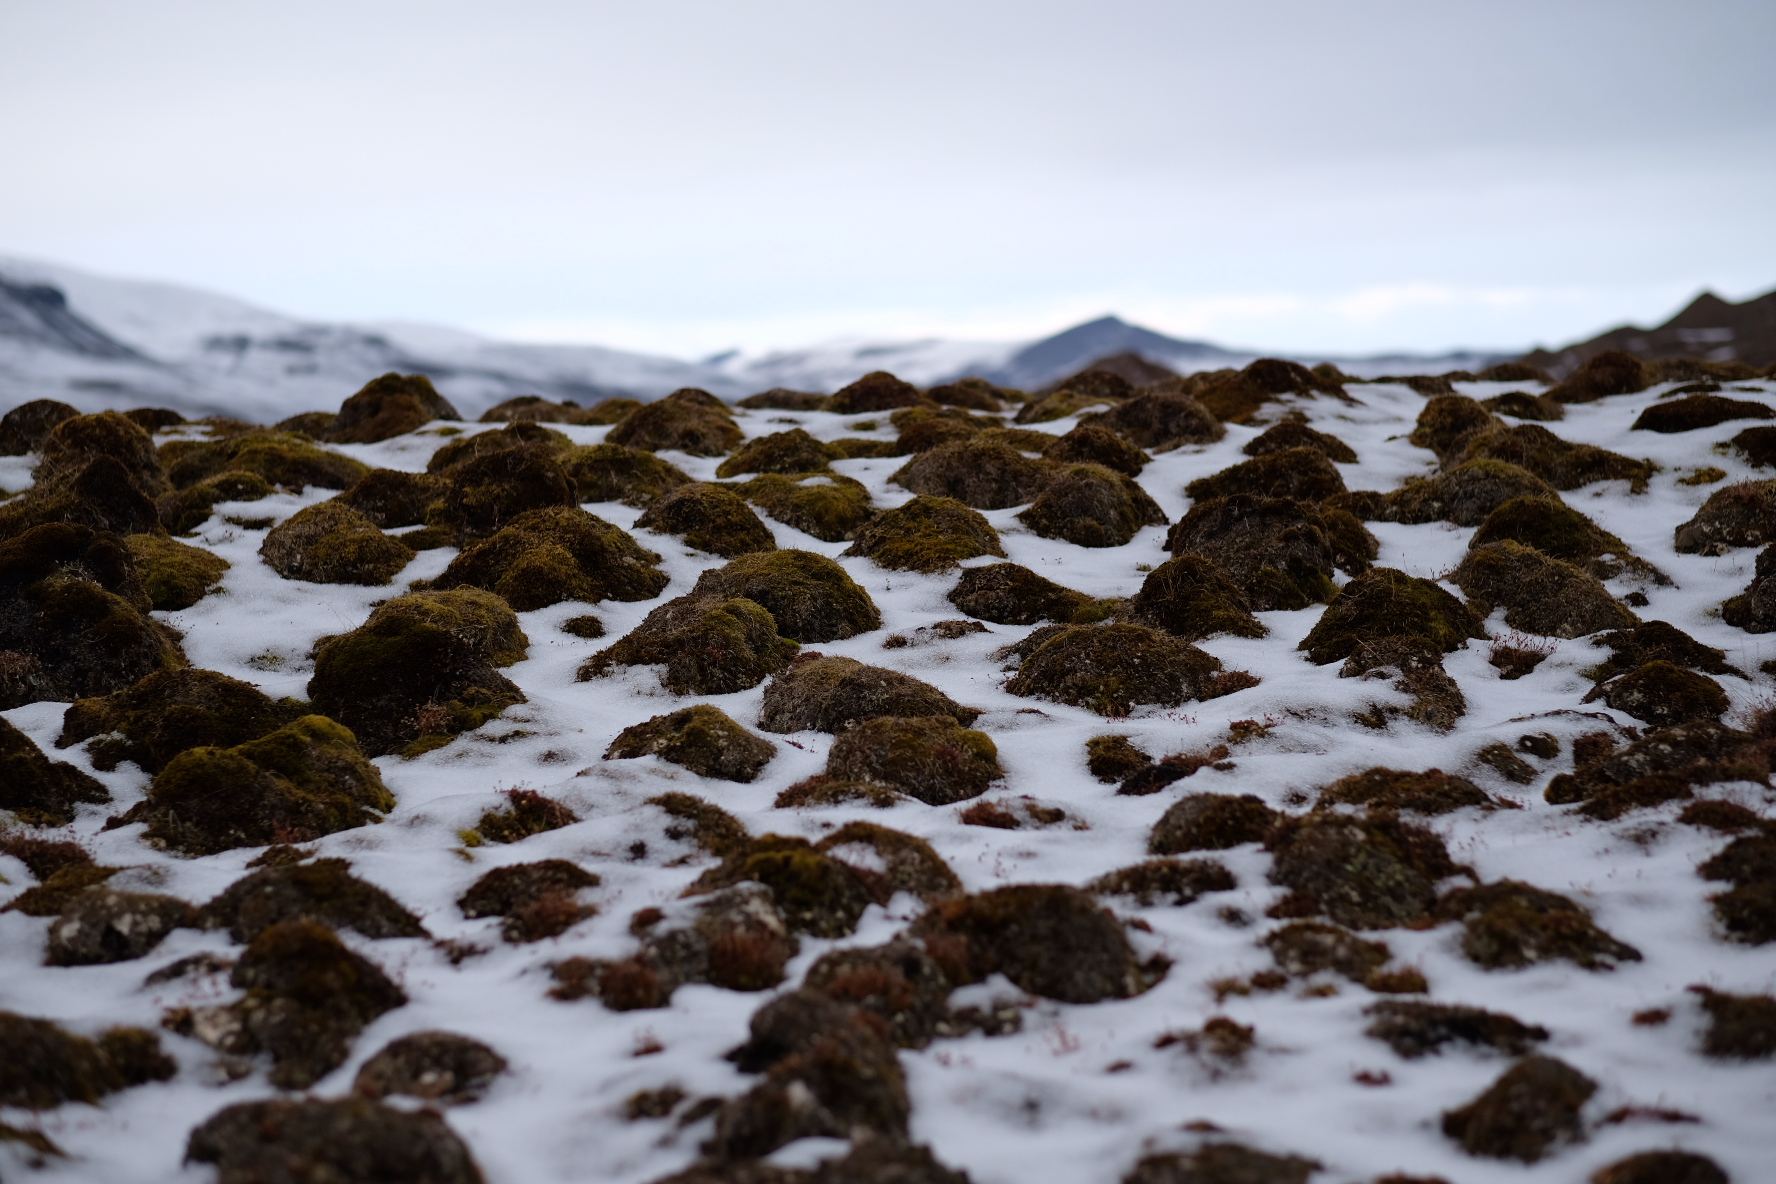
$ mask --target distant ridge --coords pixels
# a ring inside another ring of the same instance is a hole
[[[1555,350],[1538,348],[1521,359],[1562,377],[1592,357],[1607,350],[1620,350],[1651,360],[1679,357],[1693,357],[1716,362],[1739,361],[1758,368],[1776,364],[1776,289],[1735,305],[1705,290],[1669,320],[1653,329],[1644,329],[1631,325],[1618,327],[1590,339]]]
[[[1105,316],[1060,332],[1018,350],[1001,366],[980,371],[977,375],[1001,385],[1021,389],[1035,389],[1046,385],[1060,377],[1081,370],[1099,358],[1131,352],[1174,369],[1201,369],[1247,361],[1254,356],[1207,343],[1177,339],[1128,323],[1115,316]]]

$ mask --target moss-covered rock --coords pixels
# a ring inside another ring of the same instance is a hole
[[[462,417],[436,390],[429,378],[423,375],[404,375],[391,372],[374,379],[344,401],[331,426],[325,432],[322,438],[331,443],[374,443],[414,431],[435,420],[459,421]]]
[[[1554,487],[1528,471],[1505,461],[1485,459],[1470,461],[1429,478],[1414,478],[1386,497],[1367,518],[1413,524],[1444,520],[1464,526],[1477,526],[1502,505],[1515,498],[1535,498],[1558,501],[1560,497]]]
[[[1001,509],[1032,502],[1056,475],[1056,467],[1047,461],[1029,458],[1013,447],[996,441],[971,438],[935,447],[916,456],[892,475],[892,481],[916,493],[934,499],[951,499],[977,509]]]
[[[290,704],[275,703],[252,685],[209,670],[187,668],[155,672],[129,687],[101,697],[78,700],[65,712],[56,747],[66,747],[97,737],[88,754],[95,767],[110,772],[122,761],[132,761],[148,773],[159,773],[178,753],[200,746],[228,748],[257,739],[293,722],[299,712]]]
[[[81,414],[76,408],[56,400],[38,399],[16,405],[0,417],[0,456],[22,456],[38,450],[53,429],[60,423]]]
[[[1045,625],[1017,649],[1023,660],[1006,688],[1012,694],[1037,697],[1081,707],[1106,715],[1126,715],[1139,705],[1177,706],[1190,699],[1203,698],[1222,663],[1184,640],[1140,624],[1118,623],[1100,626]]]
[[[770,611],[781,635],[802,643],[842,640],[881,627],[880,615],[869,595],[835,561],[809,551],[785,550],[738,557],[722,567],[702,573],[692,594],[749,599]]]
[[[1316,805],[1322,809],[1335,805],[1356,805],[1431,815],[1439,815],[1467,807],[1492,805],[1491,799],[1468,779],[1433,768],[1420,772],[1402,771],[1384,767],[1377,767],[1333,781],[1321,790]]]
[[[964,569],[960,579],[948,595],[949,600],[967,615],[1000,624],[1027,625],[1047,620],[1065,623],[1081,623],[1105,615],[1093,598],[1056,584],[1020,565],[1008,562]]]
[[[522,660],[529,643],[511,609],[499,597],[472,587],[414,593],[383,602],[360,628],[322,641],[317,647],[315,671],[306,689],[315,707],[349,726],[370,755],[383,755],[418,743],[423,750],[495,717],[509,705],[526,701],[521,691],[494,668]]]
[[[193,532],[210,518],[217,503],[230,501],[247,502],[261,500],[275,492],[275,488],[257,473],[229,470],[189,487],[162,495],[155,503],[162,526],[169,532],[183,534]]]
[[[1342,477],[1324,452],[1311,448],[1295,448],[1262,455],[1189,483],[1184,491],[1193,499],[1202,500],[1245,495],[1267,498],[1291,498],[1306,501],[1318,501],[1346,491]]]
[[[722,479],[752,473],[768,473],[792,475],[827,471],[836,453],[799,427],[771,434],[748,441],[719,465],[715,474]]]
[[[960,407],[977,411],[996,413],[1005,409],[1006,403],[1021,404],[1024,398],[1023,392],[1001,387],[978,377],[969,376],[930,388],[926,392],[926,398],[942,405]]]
[[[1267,636],[1269,629],[1252,616],[1246,597],[1211,561],[1197,554],[1185,554],[1166,561],[1147,575],[1139,592],[1129,601],[1124,614],[1125,620],[1168,632],[1189,642],[1223,634],[1253,638]]]
[[[579,669],[577,679],[584,682],[609,672],[612,666],[665,664],[661,682],[674,693],[705,695],[730,693],[755,686],[788,664],[798,650],[796,643],[780,636],[772,614],[752,600],[693,594],[676,598],[651,611],[641,624],[611,646],[590,657]]]
[[[78,803],[103,803],[111,800],[111,794],[100,782],[68,763],[53,761],[26,735],[9,722],[0,717],[0,810],[8,811],[21,821],[35,825],[65,825],[73,820]]]
[[[1298,648],[1307,651],[1311,660],[1322,665],[1350,656],[1362,642],[1394,637],[1421,638],[1446,652],[1463,647],[1467,639],[1486,637],[1479,619],[1455,597],[1432,581],[1411,576],[1392,568],[1376,568],[1352,580],[1336,596]]]
[[[1122,396],[1063,387],[1034,398],[1018,410],[1014,421],[1019,424],[1044,423],[1090,411],[1095,408],[1112,408],[1119,402]]]
[[[825,410],[842,415],[859,414],[888,411],[929,402],[917,388],[884,371],[874,371],[835,392],[827,401]]]
[[[703,874],[686,892],[692,896],[731,887],[744,882],[764,884],[771,892],[778,910],[791,931],[829,939],[852,934],[873,896],[847,865],[812,846],[806,839],[766,834]]]
[[[1148,391],[1118,402],[1107,410],[1082,417],[1081,422],[1106,428],[1148,452],[1167,450],[1189,444],[1215,443],[1225,435],[1225,429],[1211,409],[1190,395],[1171,391]]]
[[[630,759],[651,754],[710,778],[746,783],[752,782],[774,755],[777,746],[749,732],[720,709],[705,703],[660,715],[621,731],[605,752],[604,759]]]
[[[1659,381],[1658,371],[1632,355],[1619,350],[1607,350],[1590,358],[1574,372],[1547,392],[1549,397],[1561,403],[1585,403],[1611,396],[1636,393]]]
[[[134,560],[151,608],[158,611],[178,611],[197,603],[217,585],[231,565],[211,552],[164,536],[151,534],[135,534],[126,537],[125,542]]]
[[[1264,839],[1281,816],[1256,796],[1201,793],[1186,796],[1173,804],[1153,827],[1148,839],[1148,852],[1155,855],[1170,855],[1202,850],[1223,850]]]
[[[1096,895],[1126,897],[1145,908],[1162,902],[1174,906],[1188,905],[1205,894],[1236,889],[1237,883],[1231,873],[1219,863],[1207,860],[1155,859],[1107,873],[1088,884],[1086,890]]]
[[[478,879],[456,902],[467,918],[500,917],[502,936],[509,942],[531,942],[558,935],[597,910],[577,902],[579,891],[600,885],[601,878],[566,860],[552,859],[495,868]]]
[[[1701,1049],[1706,1057],[1723,1060],[1766,1060],[1776,1055],[1776,1000],[1767,995],[1739,995],[1715,991],[1705,987],[1692,987],[1709,1019],[1709,1026],[1704,1034]]]
[[[582,410],[573,402],[557,403],[538,395],[520,395],[503,401],[484,412],[477,421],[481,423],[519,423],[570,422],[573,412]]]
[[[1299,420],[1286,420],[1273,425],[1243,446],[1241,451],[1247,456],[1258,457],[1295,448],[1309,448],[1320,452],[1333,462],[1357,464],[1358,456],[1350,446],[1336,436],[1318,431]]]
[[[1727,486],[1715,491],[1691,519],[1675,529],[1675,549],[1681,553],[1721,555],[1736,547],[1764,545],[1776,541],[1776,481],[1746,481]]]
[[[1631,629],[1638,623],[1633,613],[1613,597],[1595,575],[1515,541],[1501,541],[1475,546],[1447,578],[1469,598],[1469,607],[1482,618],[1499,605],[1506,609],[1505,621],[1511,628],[1546,636],[1577,638],[1608,629]]]
[[[1032,503],[1017,519],[1045,538],[1056,538],[1085,547],[1109,547],[1125,545],[1142,526],[1166,525],[1169,520],[1157,504],[1132,478],[1095,464],[1074,464],[1059,470]]]
[[[110,456],[98,456],[68,475],[50,481],[40,481],[20,496],[0,504],[0,539],[14,538],[41,524],[66,523],[101,531],[123,534],[154,533],[162,530],[158,508],[151,496],[138,485],[120,462]]]
[[[1666,661],[1712,674],[1744,677],[1741,671],[1726,662],[1724,651],[1701,643],[1683,631],[1665,621],[1649,621],[1629,628],[1608,633],[1594,639],[1594,643],[1611,649],[1610,659],[1602,667],[1607,672],[1625,673],[1651,661]]]
[[[1177,557],[1195,553],[1213,562],[1244,594],[1251,611],[1294,610],[1330,600],[1337,593],[1330,577],[1340,558],[1340,548],[1327,528],[1339,529],[1324,513],[1296,500],[1243,495],[1198,501],[1168,533],[1165,548]]]
[[[825,411],[828,398],[825,394],[781,388],[772,388],[738,400],[736,406],[748,410],[776,410],[798,412]]]
[[[1602,698],[1609,706],[1655,727],[1664,727],[1704,720],[1717,721],[1731,706],[1730,700],[1715,680],[1668,661],[1657,660],[1645,663],[1627,674],[1602,684],[1588,698]]]
[[[1389,718],[1399,714],[1447,733],[1466,711],[1466,701],[1461,689],[1442,667],[1442,651],[1436,643],[1421,636],[1391,636],[1360,642],[1338,672],[1340,678],[1383,677],[1390,670],[1399,672],[1401,678],[1393,684],[1395,689],[1413,696],[1413,703],[1403,710],[1391,704],[1373,704],[1368,711],[1354,716],[1355,722],[1374,728],[1386,727]]]
[[[441,476],[469,462],[511,449],[534,445],[558,456],[573,447],[571,440],[562,433],[533,422],[518,422],[498,431],[482,432],[453,439],[436,450],[428,460],[427,475]]]
[[[776,549],[776,543],[771,532],[737,493],[727,487],[708,483],[692,483],[675,488],[656,499],[636,521],[637,528],[654,530],[678,536],[687,546],[727,558]]]
[[[252,473],[271,485],[300,492],[308,486],[345,490],[367,475],[371,467],[350,457],[318,447],[312,439],[302,435],[255,430],[235,435],[213,435],[208,439],[178,439],[161,446],[158,455],[174,488],[185,490],[229,472]]]
[[[364,1097],[338,1100],[272,1100],[238,1103],[222,1110],[192,1131],[186,1147],[186,1161],[217,1165],[217,1184],[258,1184],[271,1181],[398,1180],[418,1184],[482,1184],[483,1177],[468,1149],[433,1110],[403,1111]]]
[[[976,983],[994,973],[1003,973],[1013,984],[1033,994],[1070,1003],[1090,1003],[1139,994],[1151,985],[1120,925],[1088,892],[1071,886],[1027,884],[1005,887],[940,903],[925,913],[910,930],[956,984]]]
[[[100,965],[139,959],[153,950],[175,928],[192,924],[193,912],[187,901],[167,895],[120,892],[101,886],[76,894],[49,926],[45,964],[52,966]]]
[[[1592,445],[1569,443],[1542,426],[1533,423],[1489,429],[1472,436],[1460,451],[1445,461],[1445,468],[1453,468],[1474,460],[1491,459],[1512,463],[1551,483],[1558,490],[1573,490],[1596,481],[1627,480],[1633,492],[1642,492],[1657,467],[1650,461],[1635,460]]]
[[[1440,838],[1430,831],[1378,811],[1365,817],[1320,813],[1281,819],[1265,839],[1265,848],[1273,853],[1272,882],[1291,889],[1288,916],[1322,914],[1351,929],[1374,929],[1416,924],[1428,919],[1436,902],[1435,883],[1457,871]]]
[[[868,438],[847,437],[829,442],[830,446],[836,451],[840,459],[883,458],[907,455],[901,450],[897,441],[892,441]]]
[[[774,808],[791,809],[859,804],[866,804],[879,809],[890,808],[907,799],[904,795],[883,785],[869,782],[837,779],[822,773],[798,781],[780,792],[773,801]]]
[[[829,753],[826,771],[831,778],[879,783],[931,805],[944,805],[977,797],[1003,774],[993,742],[986,734],[961,727],[951,714],[916,717],[880,717],[863,720],[838,735]]]
[[[447,471],[449,485],[444,495],[427,509],[426,525],[462,540],[483,538],[493,535],[527,512],[544,509],[577,507],[579,500],[574,484],[549,447],[529,443],[471,459]]]
[[[50,1021],[0,1010],[0,1105],[46,1111],[67,1102],[95,1103],[108,1094],[153,1080],[171,1079],[178,1067],[160,1051],[157,1035],[135,1028],[113,1028],[95,1040],[72,1034]]]
[[[850,541],[876,513],[867,487],[853,478],[830,474],[791,477],[778,474],[764,474],[734,487],[735,492],[772,519],[827,542]]]
[[[1545,1027],[1526,1025],[1510,1016],[1466,1006],[1413,1001],[1385,1001],[1366,1008],[1364,1014],[1374,1018],[1364,1034],[1386,1042],[1400,1056],[1413,1060],[1440,1051],[1445,1044],[1458,1043],[1490,1048],[1514,1057],[1530,1053],[1535,1043],[1547,1040],[1550,1034]]]
[[[619,528],[575,506],[535,510],[518,517],[496,534],[466,547],[429,586],[438,591],[478,589],[497,594],[518,611],[529,611],[566,600],[594,603],[604,600],[635,601],[651,599],[665,589],[669,578],[655,566],[661,556],[645,548]]]
[[[425,521],[428,508],[443,497],[449,487],[448,480],[432,473],[415,473],[386,469],[373,469],[333,500],[350,508],[381,529],[419,525]]]
[[[1041,450],[1045,459],[1061,464],[1090,464],[1099,465],[1129,477],[1138,476],[1151,457],[1142,449],[1098,423],[1082,423],[1060,437],[1043,437]]]
[[[919,495],[899,507],[882,512],[857,531],[853,545],[843,553],[847,556],[866,556],[884,568],[932,573],[956,567],[961,560],[984,556],[1005,557],[997,533],[981,514],[953,498]]]
[[[282,577],[320,583],[387,585],[415,556],[410,547],[385,534],[360,513],[338,502],[324,502],[305,508],[271,530],[259,548],[260,557]]]
[[[692,479],[675,466],[645,450],[607,442],[600,444],[571,448],[557,458],[575,487],[578,502],[617,501],[633,507],[644,507],[671,490],[690,483]]]
[[[1321,1166],[1318,1161],[1294,1155],[1276,1155],[1230,1142],[1213,1142],[1193,1152],[1168,1152],[1144,1156],[1122,1180],[1121,1184],[1279,1184],[1304,1184]],[[1408,1184],[1402,1176],[1398,1184]]]
[[[775,733],[816,730],[837,734],[865,720],[886,717],[948,716],[964,727],[974,722],[980,712],[961,706],[933,686],[899,672],[864,664],[854,659],[809,652],[799,655],[787,668],[775,675],[765,689],[758,726]]]
[[[1487,969],[1511,969],[1551,960],[1566,960],[1588,970],[1607,970],[1624,961],[1641,961],[1641,953],[1598,928],[1587,909],[1566,897],[1512,879],[1452,891],[1437,903],[1438,920],[1459,920],[1464,925],[1462,951],[1470,960]]]
[[[1625,543],[1558,499],[1518,497],[1503,503],[1488,516],[1470,541],[1471,548],[1508,540],[1532,547],[1548,556],[1580,566],[1599,579],[1610,579],[1625,572],[1666,582],[1650,565],[1634,556]]]
[[[1280,972],[1291,977],[1305,977],[1324,972],[1334,973],[1361,985],[1386,963],[1392,954],[1385,943],[1363,939],[1340,927],[1319,922],[1296,921],[1271,932],[1262,939],[1262,943],[1270,952]]]
[[[1499,424],[1492,414],[1476,400],[1461,395],[1443,394],[1429,399],[1417,418],[1414,429],[1408,438],[1412,444],[1432,450],[1442,462],[1459,452],[1471,437]]]
[[[1764,781],[1770,770],[1769,760],[1755,736],[1706,720],[1652,730],[1619,751],[1610,751],[1614,746],[1605,742],[1600,753],[1584,754],[1575,740],[1575,773],[1556,775],[1543,794],[1552,804],[1570,804],[1621,791],[1632,793],[1637,785],[1654,777],[1671,776],[1690,786],[1745,779]]]
[[[605,437],[608,443],[650,451],[673,449],[693,455],[710,457],[725,455],[741,444],[743,435],[727,406],[706,392],[692,388],[685,388],[633,411]]]
[[[1342,387],[1343,375],[1309,369],[1296,362],[1272,358],[1259,358],[1241,370],[1225,370],[1194,374],[1182,382],[1219,419],[1225,422],[1247,423],[1252,421],[1266,404],[1285,397],[1312,398],[1321,392],[1347,399]]]
[[[481,1041],[448,1032],[423,1031],[398,1038],[373,1055],[358,1071],[351,1091],[359,1097],[378,1099],[393,1095],[412,1097],[428,1102],[449,1105],[476,1101],[508,1067],[507,1060]]]
[[[228,887],[201,909],[200,922],[206,929],[227,929],[234,942],[250,943],[273,924],[307,918],[334,929],[349,928],[369,938],[422,938],[428,935],[416,917],[380,887],[353,876],[346,859],[324,858],[282,866],[262,866]]]

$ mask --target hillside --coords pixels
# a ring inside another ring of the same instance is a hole
[[[1669,320],[1651,330],[1625,325],[1584,341],[1555,350],[1536,349],[1521,360],[1563,376],[1601,352],[1618,349],[1649,360],[1670,358],[1697,357],[1716,362],[1738,361],[1759,369],[1776,363],[1776,289],[1763,295],[1734,304],[1705,291]]]

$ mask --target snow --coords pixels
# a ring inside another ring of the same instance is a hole
[[[669,907],[711,858],[661,837],[662,817],[644,800],[669,788],[707,797],[760,833],[818,836],[858,818],[926,837],[972,891],[1021,881],[1079,883],[1144,859],[1150,826],[1183,792],[1249,792],[1284,810],[1332,779],[1376,765],[1458,771],[1522,809],[1448,814],[1428,822],[1484,881],[1513,877],[1572,896],[1646,959],[1596,974],[1561,963],[1488,973],[1460,956],[1457,926],[1370,933],[1429,979],[1432,1001],[1481,1005],[1551,1030],[1547,1050],[1599,1081],[1588,1140],[1532,1166],[1469,1158],[1439,1132],[1439,1115],[1486,1089],[1508,1062],[1460,1047],[1408,1062],[1363,1033],[1370,992],[1342,981],[1326,996],[1289,989],[1216,1000],[1212,982],[1269,968],[1264,913],[1280,896],[1255,845],[1218,854],[1240,886],[1184,907],[1112,905],[1150,928],[1130,938],[1175,962],[1165,979],[1139,998],[1081,1006],[1027,999],[1002,978],[965,991],[969,1001],[1022,1000],[1022,1033],[941,1041],[902,1056],[913,1099],[912,1135],[980,1184],[1049,1180],[1113,1184],[1147,1151],[1193,1145],[1204,1122],[1256,1147],[1320,1159],[1319,1184],[1404,1172],[1477,1184],[1573,1181],[1633,1151],[1675,1146],[1709,1153],[1741,1183],[1764,1178],[1776,1081],[1768,1064],[1703,1060],[1691,983],[1754,994],[1776,987],[1776,948],[1730,944],[1717,933],[1695,865],[1723,845],[1719,835],[1675,823],[1673,806],[1594,823],[1541,800],[1547,777],[1570,766],[1570,739],[1597,726],[1580,671],[1605,655],[1585,640],[1563,641],[1531,676],[1501,682],[1479,641],[1447,658],[1468,700],[1467,716],[1447,735],[1399,719],[1380,733],[1352,724],[1351,714],[1398,693],[1309,663],[1295,648],[1322,610],[1263,613],[1268,639],[1212,638],[1202,647],[1263,682],[1227,698],[1107,722],[1081,709],[1008,695],[994,652],[1030,631],[1001,625],[956,639],[884,650],[881,639],[960,615],[946,598],[956,576],[892,572],[766,519],[779,544],[834,556],[870,593],[883,613],[882,630],[815,648],[907,672],[980,709],[1008,774],[999,796],[1027,794],[1083,823],[1016,832],[962,825],[956,807],[773,809],[779,790],[823,768],[830,735],[772,736],[778,754],[752,785],[711,781],[655,758],[605,762],[600,755],[622,728],[692,701],[667,692],[649,668],[579,684],[576,666],[722,561],[640,531],[672,582],[650,603],[560,604],[523,614],[530,656],[506,671],[530,702],[418,760],[377,760],[399,804],[385,822],[316,842],[418,914],[433,935],[489,948],[455,966],[425,941],[342,938],[396,978],[412,1000],[369,1026],[346,1064],[314,1086],[316,1096],[344,1095],[360,1065],[395,1036],[438,1027],[487,1041],[513,1065],[482,1100],[447,1115],[495,1184],[580,1180],[641,1184],[689,1165],[710,1125],[623,1121],[620,1104],[634,1091],[676,1084],[692,1096],[741,1094],[753,1082],[723,1059],[767,996],[686,985],[664,1010],[613,1013],[595,1001],[551,1002],[547,964],[570,956],[623,957],[634,949],[627,920],[642,906]],[[1717,606],[1750,578],[1751,550],[1716,558],[1675,554],[1671,534],[1717,486],[1683,487],[1676,479],[1710,464],[1741,480],[1755,473],[1714,449],[1744,422],[1665,437],[1628,428],[1664,388],[1572,408],[1556,433],[1664,465],[1643,495],[1612,482],[1565,497],[1670,575],[1639,615],[1669,621],[1754,672],[1776,645],[1722,624]],[[283,518],[329,494],[313,490],[219,510],[194,541],[233,562],[219,593],[169,615],[194,663],[258,683],[270,696],[302,695],[315,640],[356,626],[391,590],[283,581],[256,558],[264,533],[225,524],[226,512]],[[226,1104],[274,1095],[262,1072],[224,1083],[206,1046],[168,1034],[162,1040],[181,1065],[175,1080],[36,1115],[0,1109],[0,1122],[42,1129],[72,1154],[31,1177],[88,1183],[210,1181],[213,1170],[180,1165],[186,1132]],[[93,1033],[120,1022],[155,1027],[164,1009],[233,999],[224,975],[143,987],[150,972],[196,952],[231,953],[226,934],[179,930],[142,961],[75,969],[39,966],[48,920],[0,912],[0,1006]],[[597,916],[532,946],[501,943],[496,920],[464,920],[453,901],[491,867],[558,856],[598,873]],[[255,850],[185,860],[143,846],[139,826],[101,832],[103,818],[140,800],[148,778],[129,764],[101,774],[116,803],[86,808],[69,831],[136,882],[201,904],[239,877]],[[1356,405],[1316,399],[1292,404],[1360,455],[1342,470],[1349,487],[1390,489],[1434,462],[1404,439],[1424,400],[1401,385],[1352,386]],[[1232,771],[1205,770],[1153,797],[1120,797],[1085,773],[1084,741],[1115,730],[1155,755],[1213,745],[1240,719],[1276,720],[1270,736],[1235,748]],[[1163,554],[1164,527],[1145,528],[1126,546],[1093,551],[1035,537],[1008,510],[988,512],[1012,560],[1091,595],[1131,595]],[[462,848],[455,833],[520,785],[569,804],[583,821],[506,847]],[[1174,519],[1188,507],[1184,484],[1235,463],[1258,428],[1232,426],[1223,442],[1157,455],[1139,481]],[[1472,528],[1372,524],[1386,564],[1435,578],[1460,560]],[[1219,1015],[1256,1028],[1257,1047],[1242,1068],[1217,1069],[1155,1038]],[[1533,787],[1512,786],[1472,759],[1482,746],[1538,730],[1557,733],[1564,746]],[[838,941],[804,938],[785,990],[828,948],[883,943],[918,913],[902,896]],[[858,434],[855,416],[740,412],[749,437],[798,424],[822,439]],[[84,749],[53,750],[64,705],[42,702],[4,713],[48,751],[90,769]],[[435,434],[341,449],[384,467],[423,470]],[[901,460],[837,461],[886,507],[909,496],[888,481]],[[1685,1111],[1698,1123],[1597,1122],[1625,1105]],[[751,727],[763,688],[703,698]],[[1748,782],[1697,791],[1767,810],[1772,792]],[[1724,678],[1736,712],[1768,699],[1766,680]],[[774,1162],[808,1165],[842,1146],[811,1139],[779,1151]],[[580,641],[557,626],[590,610],[607,625],[606,640]],[[398,579],[433,577],[452,553],[423,552]],[[0,857],[7,897],[33,882],[18,861]],[[711,479],[719,460],[664,454],[695,477]],[[587,508],[630,530],[639,511],[601,503]],[[1629,1017],[1648,1008],[1674,1009],[1667,1027],[1633,1026]],[[0,460],[0,488],[19,489],[27,466]],[[598,442],[608,428],[561,427],[576,443]],[[1776,383],[1727,393],[1770,401]],[[1392,1078],[1381,1087],[1353,1080],[1363,1070]],[[1504,386],[1457,384],[1480,398]]]

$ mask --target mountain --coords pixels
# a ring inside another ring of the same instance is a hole
[[[1536,349],[1522,359],[1563,376],[1593,356],[1608,350],[1621,350],[1649,359],[1696,357],[1711,361],[1739,361],[1758,368],[1776,364],[1776,289],[1735,305],[1706,290],[1668,321],[1650,330],[1627,325],[1557,350]]]

